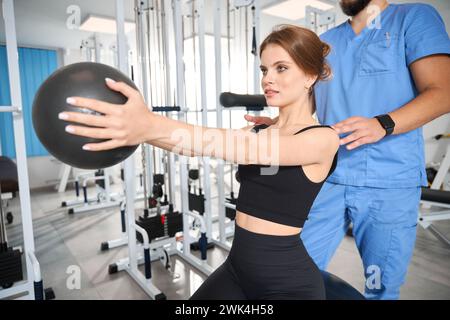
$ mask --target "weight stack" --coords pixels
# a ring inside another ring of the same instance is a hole
[[[150,242],[154,239],[165,236],[164,235],[164,226],[161,221],[161,217],[160,216],[156,216],[154,217],[150,217],[146,218],[140,217],[139,218],[136,222],[136,224],[146,230],[149,237]],[[142,235],[138,232],[136,232],[136,239],[141,243],[143,243],[143,239]]]
[[[192,193],[189,192],[188,198],[189,204],[189,210],[198,212],[201,215],[203,215],[205,211],[205,198],[203,194],[199,194],[199,195]]]
[[[173,213],[169,213],[165,214],[165,218],[167,219],[168,229],[168,236],[170,237],[174,237],[177,232],[183,231],[183,217],[181,213],[177,212],[171,212]]]
[[[9,287],[16,282],[23,280],[22,262],[21,258],[21,254],[20,250],[13,250],[12,248],[8,248],[5,252],[0,252],[0,286],[5,288]]]
[[[165,215],[146,218],[140,217],[136,224],[140,226],[146,230],[148,234],[150,242],[155,239],[166,236],[173,237],[178,232],[183,231],[183,216],[178,212],[173,212],[171,213],[166,213]],[[141,234],[137,232],[136,235],[137,240],[142,243],[143,241]],[[164,221],[167,220],[167,226],[168,234],[165,233],[164,228]]]
[[[235,220],[236,215],[236,211],[237,210],[226,207],[225,208],[225,213],[226,217],[230,219],[231,220]],[[231,197],[233,198],[226,198],[226,201],[227,203],[236,205],[237,201],[237,198]]]
[[[96,185],[98,185],[100,188],[105,189],[105,179],[101,179],[103,180],[97,180],[95,181]],[[104,176],[105,174],[104,170],[99,170],[95,172],[95,177],[97,177]]]

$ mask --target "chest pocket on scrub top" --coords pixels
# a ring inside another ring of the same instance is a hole
[[[362,52],[359,74],[362,76],[368,76],[380,74],[394,73],[398,60],[398,36],[385,32],[371,39],[365,46]]]

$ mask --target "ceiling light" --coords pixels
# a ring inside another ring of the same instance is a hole
[[[112,18],[92,15],[89,15],[83,22],[80,26],[79,30],[101,33],[116,34],[116,20]],[[132,22],[125,22],[125,34],[131,31],[135,28],[135,24]]]

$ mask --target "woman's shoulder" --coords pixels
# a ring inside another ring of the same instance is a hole
[[[315,125],[309,125],[301,127],[296,132],[295,134],[298,134],[306,131],[309,130],[313,129],[328,128],[335,132],[335,131],[331,126],[318,124],[313,124]]]
[[[337,152],[339,148],[340,144],[340,139],[339,135],[333,127],[326,125],[321,125],[316,125],[305,127],[299,130],[296,134],[308,135],[311,140],[313,140],[317,147],[322,147],[321,149],[329,150],[330,155],[334,156]]]

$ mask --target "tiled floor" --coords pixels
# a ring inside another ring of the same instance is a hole
[[[119,210],[113,209],[69,215],[66,211],[59,208],[61,201],[73,199],[74,191],[58,194],[51,189],[32,191],[32,205],[34,224],[34,232],[37,257],[40,262],[45,286],[54,288],[57,299],[149,299],[142,289],[123,271],[112,275],[108,274],[108,265],[127,255],[127,247],[121,247],[104,252],[100,251],[100,244],[104,241],[118,238],[121,236]],[[406,282],[401,291],[401,299],[450,299],[450,250],[437,240],[429,233],[418,226],[418,233],[414,255],[411,262]],[[198,287],[204,279],[204,275],[175,255],[172,262],[174,274],[170,274],[159,262],[152,263],[152,273],[155,285],[170,299],[187,299]],[[363,268],[353,238],[346,236],[339,247],[329,266],[329,271],[339,276],[361,291],[364,287]],[[18,199],[13,199],[8,209],[14,212],[14,223],[7,227],[10,244],[21,245],[21,231],[20,216],[17,211]],[[71,277],[67,271],[70,266],[78,266],[81,271],[81,290],[69,290],[67,283]],[[227,252],[217,247],[209,252],[208,260],[213,267],[219,266],[226,257]],[[450,222],[443,222],[438,225],[446,234],[450,235]]]

